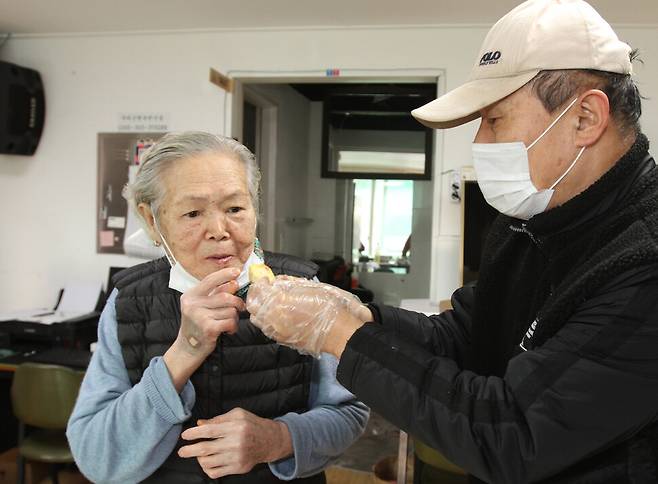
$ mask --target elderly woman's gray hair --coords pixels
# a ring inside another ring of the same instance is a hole
[[[168,133],[142,154],[139,168],[135,180],[124,187],[123,194],[133,210],[139,214],[136,208],[141,203],[145,203],[151,206],[155,216],[165,195],[162,180],[163,173],[170,165],[178,160],[211,153],[219,154],[228,156],[243,164],[246,170],[248,188],[252,203],[257,216],[259,212],[259,194],[260,172],[253,154],[243,145],[234,139],[199,131]]]

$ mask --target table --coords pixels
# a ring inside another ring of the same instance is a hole
[[[442,300],[438,302],[425,298],[421,298],[419,299],[402,299],[399,307],[403,309],[422,313],[429,316],[431,315],[438,314],[446,310],[452,309],[451,304],[449,300]]]

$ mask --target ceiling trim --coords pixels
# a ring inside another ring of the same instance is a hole
[[[359,30],[406,30],[429,29],[458,29],[479,28],[486,29],[490,28],[492,24],[477,24],[429,24],[417,25],[413,24],[403,25],[360,25],[338,26],[298,26],[254,27],[216,28],[182,29],[140,30],[82,32],[54,32],[24,33],[11,33],[11,38],[73,37],[106,36],[120,36],[127,35],[131,36],[150,35],[183,35],[217,33],[269,32],[312,31]]]
[[[222,28],[182,29],[142,30],[83,32],[62,32],[24,33],[2,32],[11,34],[11,39],[56,38],[85,37],[97,37],[171,35],[189,35],[215,33],[275,32],[308,31],[314,32],[321,31],[354,30],[422,30],[445,29],[489,29],[492,24],[483,23],[442,24],[416,24],[366,25],[332,26],[294,26]],[[653,30],[658,29],[658,22],[654,23],[611,23],[613,29],[643,29]]]

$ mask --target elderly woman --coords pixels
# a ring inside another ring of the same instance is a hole
[[[251,152],[233,139],[197,132],[166,135],[144,154],[135,182],[126,186],[126,197],[142,219],[155,245],[162,245],[167,257],[127,269],[118,275],[99,324],[98,345],[87,372],[67,430],[72,452],[81,471],[95,482],[149,482],[166,483],[238,482],[263,483],[293,480],[312,483],[325,482],[323,468],[346,449],[363,431],[369,410],[335,381],[336,359],[326,354],[317,360],[276,344],[251,324],[242,296],[248,266],[263,259],[255,235],[257,223],[259,172]],[[312,278],[317,267],[294,257],[267,253],[264,258],[275,273]]]

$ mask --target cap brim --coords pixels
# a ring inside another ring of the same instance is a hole
[[[498,101],[511,94],[523,86],[541,71],[535,70],[509,77],[479,79],[468,82],[433,101],[410,112],[417,120],[426,126],[436,129],[443,129],[455,127],[480,117],[480,110]]]

